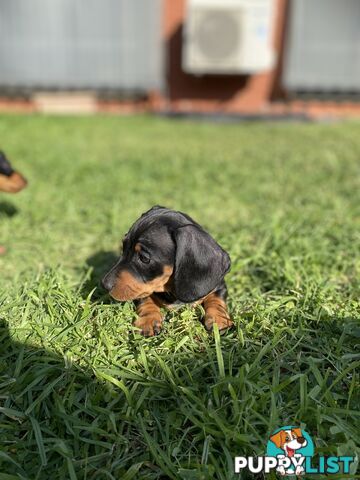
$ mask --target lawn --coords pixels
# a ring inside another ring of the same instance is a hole
[[[8,254],[0,258],[1,279],[0,294],[0,480],[137,479],[232,480],[234,456],[264,454],[267,440],[274,429],[289,424],[306,428],[321,455],[360,454],[359,346],[360,331],[360,123],[320,124],[211,124],[143,117],[115,117],[63,118],[32,116],[1,116],[0,121],[1,146],[29,179],[29,188],[16,196],[0,194],[0,243],[7,246]],[[109,299],[98,287],[99,278],[116,257],[122,236],[137,217],[155,203],[187,212],[212,233],[232,257],[232,269],[228,275],[229,307],[237,328],[220,337],[207,334],[200,321],[201,309],[186,308],[168,314],[162,334],[145,340],[131,326],[135,315],[132,303],[119,304]]]

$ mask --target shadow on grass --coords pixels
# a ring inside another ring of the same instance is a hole
[[[7,475],[11,478],[26,479],[35,474],[39,478],[44,478],[51,473],[47,466],[53,455],[49,454],[48,446],[50,445],[54,455],[57,450],[66,463],[66,458],[71,458],[72,446],[65,441],[67,428],[71,428],[68,422],[61,418],[61,413],[58,409],[61,404],[67,403],[67,393],[65,389],[70,377],[77,393],[71,402],[77,401],[76,397],[81,391],[81,386],[86,378],[86,388],[90,389],[93,381],[89,373],[85,374],[82,370],[66,363],[65,359],[42,348],[21,343],[13,340],[5,321],[0,319],[1,370],[0,401],[1,424],[0,435],[0,442],[2,446],[0,460],[0,475]],[[45,440],[43,429],[51,420],[52,426]],[[56,425],[54,429],[54,420]]]
[[[78,366],[68,354],[59,355],[42,347],[14,341],[5,321],[0,318],[0,446],[0,478],[6,480],[35,478],[45,480],[50,478],[66,480],[80,478],[113,478],[110,472],[116,470],[120,476],[142,470],[153,472],[158,479],[168,478],[161,475],[161,468],[149,461],[149,453],[136,427],[124,419],[116,423],[113,411],[120,410],[126,401],[126,395],[105,378],[97,378],[93,370],[84,366]],[[137,457],[137,465],[132,465],[132,457]],[[131,437],[140,439],[130,441]],[[144,458],[139,462],[139,455]],[[76,476],[81,472],[81,477]]]
[[[217,342],[197,334],[195,342],[191,341],[191,332],[161,336],[149,341],[135,336],[124,326],[111,333],[114,322],[95,320],[93,330],[88,330],[86,338],[80,329],[76,336],[72,324],[51,339],[39,331],[39,338],[58,352],[50,352],[41,345],[31,345],[14,340],[5,321],[0,321],[0,478],[5,480],[26,479],[115,479],[120,478],[157,480],[234,479],[232,460],[237,455],[260,454],[264,447],[264,440],[274,428],[288,423],[301,424],[314,434],[325,452],[334,455],[338,446],[348,454],[354,454],[353,436],[357,434],[354,415],[356,407],[354,374],[357,364],[355,356],[360,330],[354,319],[336,318],[315,322],[304,318],[304,328],[289,333],[287,325],[266,336],[263,331],[244,331],[244,343],[240,344],[237,336],[230,335]],[[336,434],[329,430],[340,422],[343,426]],[[265,478],[243,475],[243,479]]]
[[[91,367],[77,365],[76,360],[66,353],[62,355],[52,352],[41,346],[31,345],[14,340],[6,322],[0,318],[0,350],[1,354],[0,395],[0,478],[8,480],[35,478],[39,480],[89,478],[93,479],[138,478],[164,480],[179,478],[194,478],[195,470],[184,470],[184,476],[176,476],[176,462],[169,452],[161,453],[162,439],[152,440],[158,425],[154,422],[160,405],[163,413],[167,412],[171,421],[179,429],[184,420],[177,416],[178,404],[176,396],[170,396],[172,389],[171,382],[153,376],[158,367],[156,358],[150,357],[146,362],[146,369],[150,369],[144,377],[124,366],[122,370],[123,376],[117,377],[111,369],[99,368],[96,373]],[[198,465],[206,480],[214,477],[214,468]],[[140,381],[143,385],[142,394],[135,392],[134,385]],[[129,338],[129,343],[138,351],[143,348],[135,345],[134,338]],[[183,368],[188,370],[192,362],[184,364]],[[173,445],[171,451],[177,444],[177,440],[171,438]],[[208,368],[204,360],[204,368]]]
[[[92,298],[95,301],[102,299],[104,303],[113,303],[112,299],[102,287],[100,282],[103,277],[115,263],[119,257],[113,252],[100,250],[86,259],[86,270],[90,273],[83,284],[80,292],[83,298],[87,298],[90,293],[95,289]]]
[[[18,209],[12,203],[5,201],[1,201],[0,204],[0,218],[1,216],[6,217],[12,217],[18,214]]]

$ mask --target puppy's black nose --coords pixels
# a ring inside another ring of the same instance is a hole
[[[109,274],[108,274],[104,276],[101,281],[101,284],[104,289],[108,291],[111,291],[114,285],[114,281],[111,275]]]
[[[297,441],[301,444],[302,444],[306,441],[304,437],[297,437]]]

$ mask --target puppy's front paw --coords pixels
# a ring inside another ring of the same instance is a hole
[[[218,325],[219,331],[224,330],[233,326],[234,324],[227,312],[214,312],[214,311],[210,313],[206,313],[204,321],[204,324],[207,331],[211,331],[212,330],[215,323]]]
[[[214,324],[217,324],[219,331],[224,330],[233,326],[233,323],[228,312],[226,304],[224,298],[216,292],[209,294],[205,299],[203,304],[205,312],[204,324],[207,331],[212,331]]]
[[[154,336],[159,334],[161,330],[162,323],[162,319],[161,316],[157,316],[151,317],[145,316],[147,317],[139,317],[135,320],[134,325],[135,327],[140,329],[140,332],[143,336],[148,337]]]

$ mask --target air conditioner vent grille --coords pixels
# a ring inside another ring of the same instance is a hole
[[[198,13],[197,18],[199,22],[199,27],[194,38],[195,43],[203,55],[213,61],[222,60],[234,54],[238,49],[240,33],[238,21],[234,17],[233,12],[220,11],[217,9],[205,11],[203,14]]]

